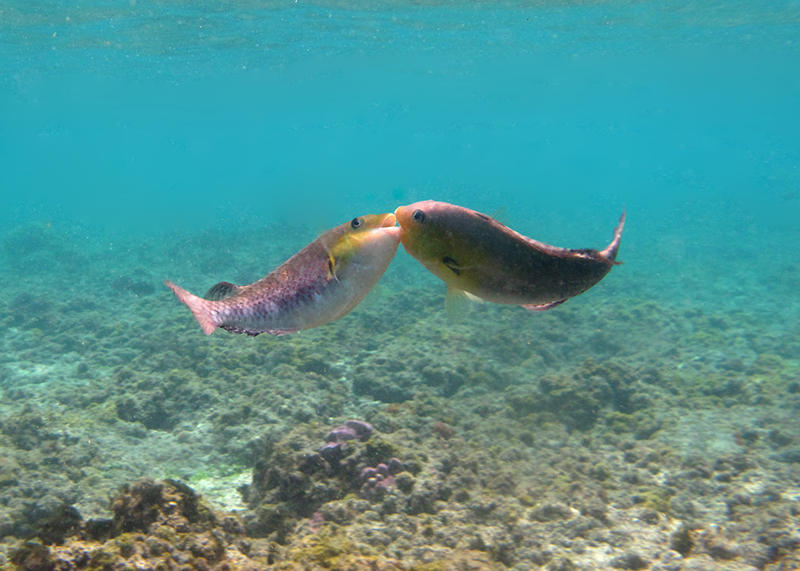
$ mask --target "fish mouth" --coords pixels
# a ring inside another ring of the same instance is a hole
[[[391,227],[397,225],[397,220],[395,214],[391,213],[387,213],[383,219],[380,224],[381,227]]]
[[[397,207],[393,215],[401,226],[403,226],[404,218],[404,214],[407,210],[409,206],[400,206],[398,207]]]

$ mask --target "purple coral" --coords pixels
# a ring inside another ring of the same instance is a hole
[[[362,469],[360,476],[362,497],[369,499],[373,499],[382,497],[388,489],[396,484],[395,475],[404,469],[403,463],[398,458],[391,458],[388,463],[380,463],[374,467],[366,467]]]
[[[374,431],[372,425],[366,422],[357,420],[347,420],[344,424],[337,427],[330,431],[326,437],[326,441],[331,442],[343,442],[349,440],[367,441]]]
[[[339,442],[327,442],[319,451],[321,456],[330,463],[336,463],[342,458],[344,450],[343,447],[345,443]]]
[[[347,441],[354,440],[364,441],[368,440],[374,431],[372,425],[366,422],[357,420],[348,420],[342,425],[336,427],[330,431],[326,437],[326,443],[320,450],[320,455],[331,463],[336,463],[342,458]]]

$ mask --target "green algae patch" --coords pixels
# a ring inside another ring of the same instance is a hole
[[[12,457],[0,456],[0,488],[16,485],[20,476],[21,471],[21,467],[15,458]]]
[[[606,416],[606,421],[610,430],[616,434],[632,434],[636,440],[644,440],[648,439],[661,429],[663,424],[661,420],[655,417],[649,412],[645,410],[641,410],[633,413],[626,413],[618,411],[610,411]]]
[[[48,546],[32,543],[23,545],[12,554],[12,561],[18,561],[24,569],[84,568],[92,570],[125,569],[143,568],[144,560],[148,569],[173,569],[178,568],[209,569],[221,562],[221,568],[234,569],[266,569],[266,554],[248,548],[242,549],[244,533],[241,523],[231,515],[221,516],[210,510],[192,490],[179,482],[142,480],[122,488],[112,502],[113,520],[78,521],[71,537],[47,542]]]
[[[385,461],[400,454],[397,447],[390,441],[379,436],[374,436],[365,444],[364,456],[367,461],[373,464]]]
[[[325,525],[321,530],[304,538],[298,546],[289,549],[288,554],[290,560],[302,563],[317,565],[330,569],[335,568],[339,569],[344,568],[349,558],[355,555],[372,555],[372,553],[361,553],[355,543],[337,526],[333,525]]]
[[[643,507],[652,509],[658,512],[669,515],[670,510],[670,506],[669,502],[671,495],[666,491],[659,489],[650,489],[642,494],[642,503]]]
[[[762,353],[757,356],[756,360],[750,368],[750,374],[774,374],[783,370],[785,366],[784,360],[776,354],[772,353]]]
[[[109,548],[104,546],[95,550],[92,554],[89,562],[88,569],[91,571],[104,571],[108,569],[113,569],[118,562],[121,556],[118,550],[114,548]]]
[[[91,417],[102,423],[109,425],[113,425],[120,421],[117,409],[116,402],[112,400],[104,401],[106,402],[94,404],[87,408],[86,416]]]
[[[413,565],[412,569],[415,571],[450,571],[455,569],[492,571],[507,568],[504,566],[491,560],[491,556],[486,552],[469,549],[467,550],[455,550],[447,555],[432,561]]]
[[[138,539],[142,535],[138,533],[125,533],[116,537],[112,540],[112,544],[114,544],[118,550],[120,556],[124,558],[128,558],[135,553]]]

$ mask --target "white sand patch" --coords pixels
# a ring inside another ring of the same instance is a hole
[[[224,511],[240,511],[247,508],[239,492],[240,487],[250,484],[252,477],[252,468],[237,473],[225,476],[210,476],[191,480],[191,487],[201,495],[216,509]]]

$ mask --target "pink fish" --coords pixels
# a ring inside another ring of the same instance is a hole
[[[231,332],[252,335],[263,333],[281,335],[326,324],[344,316],[360,302],[381,277],[394,256],[400,240],[400,230],[392,213],[358,217],[323,234],[265,277],[251,284],[242,286],[224,282],[213,285],[204,298],[192,294],[169,281],[164,282],[192,312],[206,334],[210,334],[218,327]]]

